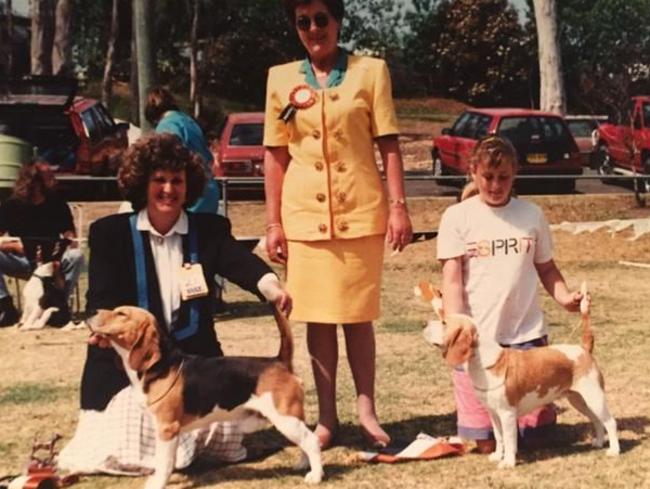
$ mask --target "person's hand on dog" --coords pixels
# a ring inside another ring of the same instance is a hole
[[[272,273],[267,273],[258,283],[258,288],[267,301],[274,303],[283,314],[288,318],[292,309],[292,299],[288,292],[284,288],[276,275]]]
[[[102,335],[96,333],[92,333],[90,337],[89,337],[87,341],[89,345],[93,345],[97,346],[101,348],[107,348],[112,347],[108,338]]]
[[[286,290],[282,289],[282,291],[274,302],[280,311],[288,318],[290,315],[292,308],[292,299]]]
[[[567,291],[566,294],[558,298],[558,302],[569,312],[578,312],[580,309],[580,303],[583,298],[583,293],[579,291]],[[590,300],[588,293],[587,295],[588,300]]]

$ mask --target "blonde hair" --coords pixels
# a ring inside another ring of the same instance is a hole
[[[490,168],[496,168],[503,164],[510,164],[516,174],[518,163],[518,158],[516,150],[512,144],[506,139],[493,135],[491,135],[479,140],[473,151],[469,161],[469,168],[470,172],[475,171],[479,164],[486,164]],[[460,201],[464,200],[478,194],[478,188],[473,179],[466,184],[461,193],[460,197]]]

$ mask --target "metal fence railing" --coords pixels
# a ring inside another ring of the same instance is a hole
[[[589,180],[599,180],[609,183],[632,182],[632,189],[639,206],[645,206],[650,186],[650,175],[610,175],[584,174],[582,175],[517,175],[516,179],[520,181],[551,181],[572,180],[576,181]],[[264,181],[263,177],[216,177],[222,189],[223,213],[227,215],[232,192],[243,190],[260,193],[255,197],[263,199],[263,189]],[[57,177],[62,183],[77,184],[86,184],[93,183],[99,185],[98,193],[104,193],[114,195],[116,191],[116,177],[112,176],[99,177],[80,175],[62,175]],[[461,175],[439,176],[421,172],[407,172],[404,177],[405,181],[419,181],[445,184],[460,183],[467,177]],[[115,200],[115,198],[105,200]]]

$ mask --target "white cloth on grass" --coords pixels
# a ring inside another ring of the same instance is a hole
[[[81,410],[75,435],[58,456],[58,467],[63,470],[82,473],[103,473],[123,475],[141,475],[150,473],[154,470],[155,440],[156,435],[152,417],[143,407],[140,401],[141,397],[130,385],[118,393],[111,401],[104,411]],[[242,445],[243,435],[234,422],[214,423],[207,427],[180,434],[175,465],[176,470],[185,468],[198,458],[216,462],[236,462],[245,459],[247,454],[246,449]]]

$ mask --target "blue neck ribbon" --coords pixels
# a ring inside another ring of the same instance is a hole
[[[137,230],[137,214],[132,214],[129,219],[132,237],[134,252],[138,301],[138,306],[149,311],[149,301],[147,275],[144,254],[144,245],[142,237],[142,233]],[[188,325],[183,328],[173,330],[172,334],[176,340],[182,340],[193,335],[198,331],[199,317],[199,297],[189,301],[190,308]],[[188,213],[189,229],[188,228],[189,240],[189,258],[191,264],[198,263],[198,239],[196,227],[192,213]]]

